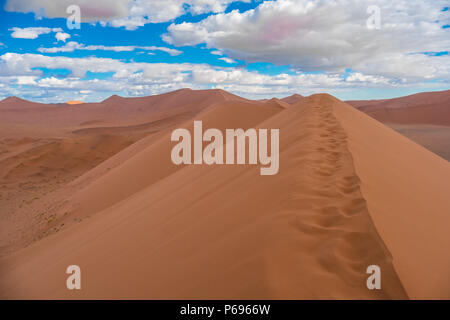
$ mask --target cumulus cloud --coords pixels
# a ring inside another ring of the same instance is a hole
[[[196,23],[171,24],[163,38],[166,42],[178,46],[194,45],[206,43],[207,47],[218,49],[232,59],[243,60],[247,62],[270,62],[280,65],[291,65],[301,71],[310,71],[343,72],[349,68],[368,74],[402,78],[419,77],[435,78],[442,76],[448,77],[449,68],[439,65],[440,60],[421,52],[446,51],[450,46],[450,29],[443,29],[443,25],[448,24],[448,13],[441,10],[447,2],[439,0],[412,1],[408,0],[391,1],[385,0],[319,0],[315,1],[303,0],[265,1],[256,8],[242,13],[236,10],[231,12],[212,15]],[[367,28],[367,8],[371,5],[377,5],[381,11],[381,26],[379,30]]]
[[[37,15],[51,18],[60,17],[65,18],[69,16],[66,11],[68,6],[77,4],[80,8],[82,22],[100,22],[104,25],[110,25],[114,27],[124,27],[129,30],[133,30],[148,23],[156,23],[170,21],[188,12],[195,15],[212,12],[214,13],[223,12],[226,8],[233,0],[123,0],[98,0],[94,1],[88,0],[8,0],[5,6],[6,11],[25,12],[33,12]],[[240,0],[244,2],[248,2],[251,0]]]
[[[170,21],[189,12],[194,15],[197,15],[207,13],[217,13],[225,11],[228,5],[235,0],[154,0],[150,1],[144,0],[135,0],[129,2],[128,5],[127,15],[122,18],[103,23],[104,25],[108,24],[114,27],[124,27],[128,30],[133,30],[148,23],[157,23]],[[250,0],[240,0],[243,2],[250,2]]]
[[[83,22],[93,22],[101,20],[108,20],[123,17],[127,15],[127,11],[129,0],[117,0],[113,1],[107,0],[97,0],[95,1],[89,0],[19,0],[7,0],[5,7],[5,11],[20,12],[27,13],[32,12],[41,17],[56,18],[67,18],[69,15],[66,11],[70,5],[78,5],[81,10],[81,18]]]
[[[34,76],[20,76],[18,77],[17,78],[17,84],[20,85],[31,85],[36,84],[35,79],[38,77]]]
[[[55,38],[59,41],[63,41],[64,43],[69,37],[70,39],[70,34],[62,32],[58,32],[55,34]]]
[[[164,47],[152,46],[115,46],[93,45],[85,45],[74,41],[71,41],[63,46],[59,47],[44,48],[42,47],[37,50],[44,53],[72,52],[78,50],[86,50],[93,51],[97,50],[110,51],[120,52],[133,51],[137,49],[148,51],[162,51],[168,53],[173,56],[180,55],[182,51],[174,49]]]
[[[151,95],[186,87],[195,89],[220,88],[248,98],[263,98],[275,96],[282,96],[298,93],[306,94],[318,92],[326,92],[335,93],[341,90],[350,90],[366,88],[387,88],[412,86],[413,82],[405,83],[380,76],[367,75],[362,73],[337,74],[297,73],[290,74],[268,75],[240,68],[226,67],[216,67],[205,64],[177,63],[150,63],[124,62],[116,59],[91,57],[77,58],[31,54],[5,53],[0,58],[0,84],[4,85],[0,91],[1,96],[14,95],[19,85],[21,97],[27,94],[32,95],[36,100],[47,101],[58,99],[64,100],[67,96],[77,97],[84,91],[90,90],[92,97],[105,97],[113,93],[120,92],[128,96]],[[59,69],[67,69],[71,71],[70,75],[63,78],[52,76],[45,76],[38,68]],[[106,79],[93,79],[85,77],[88,71],[95,73],[113,73]],[[445,56],[440,57],[442,65],[450,65],[450,58]],[[423,86],[424,82],[415,82]]]
[[[35,39],[39,36],[43,34],[47,34],[52,32],[56,32],[59,33],[63,30],[60,28],[36,27],[33,27],[23,28],[14,27],[9,30],[13,32],[11,33],[11,37],[15,38],[30,39]]]
[[[236,63],[236,61],[232,59],[225,57],[220,57],[222,58],[218,58],[218,59],[230,64],[232,64]]]
[[[231,0],[136,0],[100,1],[7,0],[6,9],[11,11],[32,12],[44,17],[67,17],[66,7],[73,4],[81,5],[82,20],[133,30],[148,23],[170,21],[188,12],[193,14],[216,13],[194,23],[172,23],[163,38],[166,42],[176,46],[205,44],[216,58],[230,64],[226,67],[187,63],[137,63],[97,57],[75,58],[29,54],[6,53],[0,56],[0,96],[14,94],[31,95],[40,99],[62,99],[73,94],[92,95],[121,92],[129,96],[154,94],[186,87],[197,89],[220,88],[251,98],[257,98],[288,95],[293,93],[336,92],[342,90],[373,88],[408,88],[415,86],[423,90],[441,85],[448,86],[450,71],[450,56],[432,53],[450,50],[450,29],[442,27],[449,24],[449,13],[441,9],[447,4],[440,0],[409,1],[367,0],[292,0],[264,1],[255,10],[224,12]],[[97,50],[151,54],[158,50],[173,55],[182,54],[180,50],[156,46],[119,46],[89,45],[67,40],[71,36],[58,28],[12,28],[11,37],[36,39],[39,35],[53,33],[61,46],[38,48],[39,52],[46,53],[72,52],[76,50],[92,51]],[[275,64],[292,66],[288,74],[269,75],[233,66],[237,60],[247,62],[271,62]],[[379,30],[366,28],[368,5],[378,5],[381,10],[381,25]],[[69,69],[72,73],[67,77],[45,76],[38,68]],[[112,73],[107,79],[86,79],[87,71],[95,73]]]

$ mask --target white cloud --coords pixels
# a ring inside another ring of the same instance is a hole
[[[14,27],[9,30],[12,31],[11,37],[15,38],[30,39],[35,39],[39,36],[43,34],[47,34],[53,32],[59,32],[63,31],[59,28],[38,27],[34,27],[22,28]]]
[[[128,30],[133,30],[148,23],[157,23],[170,21],[189,12],[194,15],[197,15],[211,12],[216,13],[223,12],[231,2],[236,0],[154,0],[150,1],[146,0],[135,0],[128,3],[128,13],[125,18],[115,19],[109,22],[110,25],[114,27],[124,27]],[[248,2],[251,0],[239,0],[243,2]]]
[[[81,4],[83,21],[91,21],[132,30],[147,23],[169,21],[187,12],[194,14],[209,12],[218,13],[196,23],[171,24],[163,40],[177,46],[205,44],[218,59],[231,64],[239,60],[249,63],[261,61],[293,66],[289,74],[267,75],[237,67],[216,67],[205,64],[177,63],[127,63],[116,59],[89,57],[75,58],[29,54],[6,53],[0,57],[0,97],[12,94],[16,91],[45,99],[62,98],[79,94],[96,96],[114,92],[122,92],[126,95],[148,95],[184,87],[199,88],[221,88],[249,98],[279,96],[298,92],[304,94],[323,91],[332,93],[337,91],[370,88],[401,88],[415,86],[423,88],[442,85],[448,86],[450,71],[450,57],[430,55],[423,52],[449,51],[450,43],[449,30],[440,27],[448,22],[448,12],[441,12],[446,1],[436,0],[413,1],[357,0],[284,0],[263,2],[257,9],[244,12],[222,13],[231,0],[151,0],[87,1],[17,0],[7,2],[7,10],[30,12],[49,17],[67,17],[65,10],[68,4]],[[183,52],[171,48],[152,46],[117,46],[89,45],[67,40],[71,37],[59,28],[13,28],[11,36],[29,39],[54,32],[57,40],[65,42],[61,46],[37,49],[43,53],[72,52],[76,50],[101,50],[150,54],[160,50],[175,56]],[[381,7],[381,30],[370,30],[366,28],[368,4]],[[67,69],[73,71],[69,77],[63,78],[52,76],[42,78],[43,74],[38,68]],[[110,72],[114,75],[107,79],[85,79],[86,71],[97,72]],[[324,73],[312,73],[308,71],[321,71]],[[185,1],[191,6],[182,6]]]
[[[18,77],[17,78],[17,84],[20,85],[31,85],[36,84],[35,79],[38,77],[34,76],[20,76]]]
[[[232,59],[225,57],[220,57],[222,58],[218,58],[218,59],[230,64],[232,64],[236,63],[236,61]]]
[[[59,41],[61,41],[65,42],[66,40],[66,39],[70,38],[70,34],[62,32],[58,32],[55,34],[55,38]]]
[[[389,80],[386,78],[381,76],[365,75],[361,73],[355,72],[356,73],[352,73],[344,80],[348,82],[360,83],[364,83],[383,84],[389,84]]]
[[[118,28],[119,27],[125,27],[126,30],[134,30],[145,25],[145,24],[150,23],[150,19],[147,18],[143,16],[134,16],[125,18],[121,19],[117,19],[113,20],[109,23],[110,26]],[[104,26],[108,25],[108,23],[103,21],[100,23]]]
[[[211,12],[216,13],[225,11],[227,5],[236,0],[117,0],[113,1],[109,0],[57,0],[8,0],[5,6],[6,11],[25,12],[32,12],[39,16],[43,16],[51,18],[59,17],[66,18],[70,15],[66,13],[67,7],[71,5],[78,5],[81,10],[81,16],[82,22],[100,22],[104,25],[108,24],[114,27],[124,27],[129,30],[133,30],[148,23],[157,23],[170,21],[188,12],[196,15]],[[251,0],[240,0],[244,2],[248,2]]]
[[[164,47],[152,46],[115,46],[93,45],[85,45],[77,42],[71,41],[64,45],[60,47],[44,48],[39,48],[38,51],[45,53],[71,52],[78,50],[88,50],[92,51],[97,50],[109,51],[122,52],[133,51],[138,49],[148,51],[162,51],[168,53],[173,56],[179,55],[183,52],[179,50]]]
[[[59,18],[66,18],[70,15],[65,12],[70,5],[76,5],[80,6],[81,12],[81,17],[83,22],[95,22],[101,20],[108,20],[123,17],[127,15],[127,7],[130,0],[117,0],[113,1],[107,0],[57,0],[7,0],[5,7],[5,11],[22,12],[26,13],[31,12],[35,13],[38,17]]]
[[[90,90],[89,99],[101,99],[113,93],[121,93],[128,96],[150,95],[186,87],[195,89],[220,88],[248,98],[263,98],[289,95],[293,93],[309,94],[319,92],[337,93],[343,90],[351,90],[367,88],[398,88],[419,85],[423,87],[438,86],[440,83],[424,84],[422,79],[415,82],[406,83],[394,79],[354,72],[349,74],[319,74],[302,73],[271,75],[250,71],[241,68],[225,67],[216,67],[204,64],[177,63],[173,64],[163,63],[148,63],[124,62],[116,59],[91,57],[81,58],[74,58],[57,56],[53,57],[36,54],[27,54],[7,53],[0,56],[0,83],[5,85],[0,90],[0,96],[15,95],[19,94],[24,97],[31,96],[36,100],[48,101],[81,99],[81,91]],[[51,76],[42,78],[43,74],[38,68],[61,69],[67,69],[71,71],[70,77],[62,78]],[[110,73],[114,74],[106,79],[86,79],[86,71],[97,73]],[[450,65],[450,56],[437,57],[442,65]],[[19,90],[13,85],[20,85]]]
[[[264,2],[255,9],[241,13],[236,10],[231,12],[212,15],[196,23],[171,24],[163,38],[167,42],[178,46],[193,45],[206,43],[207,47],[218,49],[232,59],[243,60],[247,62],[270,62],[280,65],[291,65],[301,71],[310,71],[343,72],[349,68],[365,74],[402,78],[424,77],[432,78],[449,76],[449,67],[438,65],[441,60],[416,52],[447,51],[450,46],[450,29],[443,29],[442,25],[448,23],[448,13],[441,10],[448,2],[439,0],[414,1],[406,0],[391,1],[387,0],[315,0],[281,0]],[[381,10],[381,30],[369,30],[365,23],[369,17],[366,10],[369,5],[378,5]]]

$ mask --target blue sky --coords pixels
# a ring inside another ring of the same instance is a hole
[[[319,92],[328,92],[342,99],[368,99],[387,98],[419,92],[449,89],[450,12],[444,1],[400,1],[374,0],[369,1],[343,0],[327,1],[323,0],[243,1],[221,0],[119,0],[114,2],[78,0],[47,1],[41,0],[0,0],[0,99],[13,95],[36,101],[59,102],[70,100],[99,101],[113,94],[125,96],[142,96],[161,93],[185,87],[196,89],[220,88],[250,98],[282,97],[295,93],[306,95]],[[69,29],[67,7],[73,4],[80,8],[81,22],[79,29]]]

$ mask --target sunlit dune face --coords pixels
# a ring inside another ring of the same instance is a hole
[[[66,104],[72,105],[81,104],[84,102],[80,101],[67,101]]]

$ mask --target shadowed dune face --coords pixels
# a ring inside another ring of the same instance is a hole
[[[9,193],[9,183],[29,181],[45,167],[53,168],[45,177],[54,189],[7,215],[2,214],[0,273],[0,298],[42,298],[83,299],[102,298],[146,299],[365,299],[450,298],[448,278],[450,243],[448,238],[450,202],[445,195],[450,180],[448,163],[355,109],[327,94],[315,95],[290,103],[282,100],[250,101],[219,90],[207,91],[181,90],[164,95],[131,99],[114,96],[101,103],[79,105],[70,122],[55,109],[55,117],[66,123],[56,130],[59,138],[8,138],[3,141],[0,161],[9,165],[0,173]],[[201,165],[175,166],[170,159],[171,148],[170,133],[175,128],[186,128],[192,133],[194,120],[202,120],[204,128],[275,128],[280,130],[280,170],[276,176],[261,176],[257,165]],[[76,263],[88,277],[81,291],[66,289],[66,267]],[[382,268],[382,290],[368,290],[366,268],[376,264]],[[58,184],[53,176],[55,167],[72,175]],[[102,119],[100,110],[107,110],[111,113]],[[51,134],[37,125],[36,132]],[[420,278],[425,270],[434,276]],[[79,110],[89,110],[93,114],[78,114]],[[41,270],[37,278],[32,270]],[[44,183],[33,185],[40,190]],[[418,167],[431,170],[417,172]],[[426,190],[437,190],[431,196]]]
[[[448,139],[450,131],[450,90],[445,91],[422,93],[400,98],[381,100],[357,101],[348,101],[348,103],[377,120],[385,124],[447,160],[450,161],[450,139]]]

